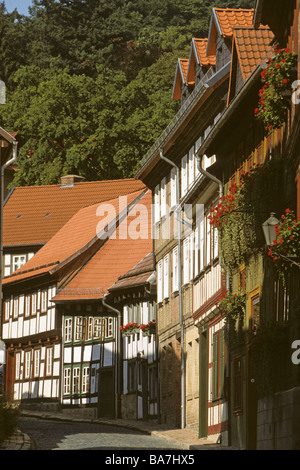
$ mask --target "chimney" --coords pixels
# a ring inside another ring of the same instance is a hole
[[[74,185],[75,183],[84,182],[85,180],[85,178],[78,175],[67,175],[61,177],[61,186],[65,187],[69,187]]]

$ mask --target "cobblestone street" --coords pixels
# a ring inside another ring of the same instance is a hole
[[[27,434],[33,442],[33,448],[36,450],[110,450],[137,450],[178,449],[178,447],[158,438],[140,433],[134,430],[100,424],[96,424],[72,422],[57,422],[26,417],[21,419],[19,427],[21,431]]]

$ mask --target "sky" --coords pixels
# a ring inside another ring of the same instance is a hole
[[[29,14],[28,9],[28,7],[32,5],[32,0],[4,0],[7,12],[11,12],[16,8],[20,14],[27,15]]]

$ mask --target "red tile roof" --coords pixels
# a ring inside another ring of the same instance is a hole
[[[144,209],[139,215],[135,213],[137,206],[130,211],[126,220],[122,222],[116,231],[116,236],[108,239],[92,258],[70,282],[66,287],[60,291],[54,299],[54,301],[65,301],[93,299],[101,298],[118,279],[122,275],[132,268],[152,250],[151,223],[151,212],[152,196],[149,190],[141,200],[140,203]],[[139,219],[139,229],[141,233],[145,234],[145,238],[139,238],[135,239],[129,236],[123,239],[120,236],[121,231],[128,227],[130,234],[130,227]]]
[[[143,285],[147,282],[149,278],[154,271],[155,270],[153,258],[153,254],[154,253],[150,252],[136,265],[125,274],[119,277],[116,283],[112,285],[109,289],[110,293],[111,292],[117,291],[132,287]]]
[[[222,33],[224,37],[232,37],[234,27],[239,26],[244,26],[250,28],[253,26],[253,21],[254,9],[230,9],[214,8]]]
[[[272,40],[274,39],[274,35],[269,28],[266,27],[261,29],[235,28],[234,33],[234,46],[235,46],[244,82],[249,77],[257,65],[264,60],[266,60],[272,56],[273,52],[273,48],[271,45]]]
[[[217,31],[225,38],[231,38],[233,34],[234,27],[238,26],[242,26],[251,28],[253,24],[254,9],[243,9],[217,8],[213,8],[210,27],[210,31],[208,40],[207,51],[207,55],[214,55],[216,52],[216,43]]]
[[[187,76],[189,61],[189,59],[183,59],[179,58],[177,64],[175,75],[174,85],[173,90],[173,100],[176,100],[181,98],[181,88],[183,83],[187,85]]]
[[[193,38],[193,43],[194,43],[198,58],[200,64],[204,66],[215,66],[216,64],[216,57],[215,55],[207,56],[206,52],[208,39],[203,39]]]
[[[101,243],[98,235],[109,223],[114,229],[114,222],[116,217],[127,207],[144,195],[145,190],[129,194],[120,200],[119,198],[90,206],[79,210],[27,263],[12,274],[4,278],[3,284],[7,284],[33,277],[39,273],[52,272],[53,269],[61,267],[61,263],[64,264],[83,250],[95,242]]]
[[[13,245],[44,244],[81,208],[113,199],[119,196],[135,192],[144,189],[145,185],[140,181],[133,179],[125,179],[123,180],[114,180],[76,183],[72,186],[51,185],[22,187],[16,187],[4,206],[4,217],[3,240],[4,246]]]

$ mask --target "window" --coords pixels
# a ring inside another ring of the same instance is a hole
[[[177,191],[177,172],[176,168],[172,168],[171,173],[171,208],[173,208],[178,204]]]
[[[16,353],[15,360],[15,379],[18,380],[20,379],[21,369],[21,355],[20,353]]]
[[[192,280],[194,276],[194,233],[192,232],[189,238],[190,238],[190,243],[189,248],[190,258],[189,263],[190,267],[190,271],[189,280]]]
[[[30,309],[31,303],[31,299],[30,295],[26,295],[25,302],[25,317],[31,316],[30,315]]]
[[[32,315],[35,315],[37,311],[37,294],[35,293],[33,294],[32,295]]]
[[[260,321],[260,288],[257,288],[252,291],[251,291],[249,295],[250,301],[250,308],[249,329],[253,330],[259,325]]]
[[[173,292],[179,291],[178,290],[178,285],[179,281],[178,276],[178,247],[176,246],[173,250],[172,254],[173,266]]]
[[[225,344],[224,329],[221,329],[213,335],[212,370],[212,401],[216,400],[220,398],[224,395],[224,385],[225,363]]]
[[[242,293],[245,293],[246,291],[246,272],[245,265],[244,265],[240,267],[239,272],[239,288]]]
[[[14,255],[12,259],[12,268],[13,272],[20,268],[21,267],[26,263],[26,255]]]
[[[184,240],[183,247],[183,280],[184,284],[187,284],[189,282],[190,278],[190,245],[190,241],[189,237]]]
[[[204,256],[205,250],[204,252],[205,247],[204,242],[204,216],[200,221],[200,228],[199,226],[200,231],[199,250],[199,259],[200,273],[204,268]]]
[[[84,321],[83,317],[76,317],[75,324],[75,339],[76,341],[80,341],[83,340],[84,336],[83,334],[84,332]]]
[[[105,334],[105,319],[103,318],[95,318],[94,323],[94,338],[103,338]]]
[[[154,223],[158,223],[160,220],[160,185],[158,185],[155,187],[154,196]]]
[[[132,392],[136,390],[136,362],[135,360],[133,361],[129,361],[128,364],[128,392]]]
[[[80,369],[79,367],[75,367],[73,370],[73,391],[72,389],[73,394],[78,394],[80,391]]]
[[[72,318],[66,318],[65,321],[64,342],[66,343],[72,341]]]
[[[233,361],[233,394],[233,410],[235,413],[243,411],[242,410],[242,362],[241,357],[236,357]]]
[[[166,192],[167,188],[166,183],[166,178],[163,178],[161,182],[161,217],[165,217],[167,213],[167,205]]]
[[[206,217],[205,221],[206,221],[206,260],[206,265],[210,264],[211,260],[211,226],[209,221],[207,217]]]
[[[149,366],[149,400],[155,400],[157,397],[157,369],[156,365],[151,365],[153,366]]]
[[[20,298],[16,297],[14,299],[14,310],[13,317],[16,318],[18,317],[19,305],[19,299]]]
[[[194,234],[194,275],[195,277],[198,276],[199,272],[199,234],[200,230],[199,226],[197,227],[196,228]]]
[[[70,387],[71,373],[71,369],[69,368],[65,368],[64,371],[64,394],[70,394]]]
[[[148,303],[148,319],[149,321],[156,320],[156,302],[154,301]]]
[[[26,351],[25,354],[25,378],[27,378],[27,380],[30,376],[31,358],[31,351]]]
[[[40,353],[41,353],[40,349],[35,349],[34,352],[34,377],[39,377],[40,371]]]
[[[113,317],[112,319],[111,317],[106,319],[107,326],[107,330],[106,337],[112,337],[113,335],[113,325],[114,327]]]
[[[290,300],[289,287],[290,283],[288,282],[284,286],[282,280],[277,279],[273,281],[273,312],[274,318],[276,322],[284,322],[289,320]]]
[[[189,182],[189,187],[191,187],[193,185],[195,177],[195,160],[194,147],[192,147],[189,152],[189,166],[188,170]]]
[[[46,351],[46,376],[50,376],[52,375],[53,367],[53,349],[52,347],[48,347]]]
[[[188,172],[187,159],[187,155],[183,157],[181,161],[181,197],[182,197],[187,193],[188,185]]]
[[[158,276],[157,285],[157,301],[158,303],[162,302],[163,298],[163,277],[162,279],[163,271],[162,260],[160,260],[157,265],[157,278]]]
[[[92,339],[93,327],[93,317],[89,317],[87,321],[87,325],[86,340],[90,340]]]
[[[166,255],[164,258],[164,281],[163,285],[164,289],[164,299],[168,298],[169,296],[169,255]]]
[[[9,320],[10,314],[10,300],[6,300],[5,303],[5,320]]]
[[[42,292],[42,301],[41,310],[42,312],[46,312],[47,308],[47,292],[48,291],[44,290]]]
[[[89,379],[90,369],[89,367],[85,367],[83,368],[82,381],[82,393],[88,393],[89,391]]]

